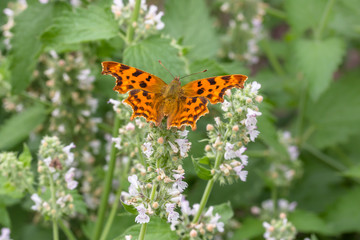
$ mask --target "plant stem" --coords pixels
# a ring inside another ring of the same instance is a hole
[[[92,239],[95,240],[99,239],[102,230],[105,214],[108,203],[108,198],[110,193],[112,181],[114,173],[116,160],[116,156],[117,150],[115,147],[115,143],[113,141],[111,148],[110,159],[107,172],[105,178],[104,186],[100,205],[98,212],[98,216],[95,227],[95,231],[93,235]],[[118,130],[120,126],[120,120],[116,115],[115,117],[115,121],[113,131],[113,137],[116,137],[118,134]]]
[[[66,236],[68,238],[66,239],[72,240],[76,240],[76,238],[71,231],[64,223],[61,219],[58,222],[59,226],[62,230]]]
[[[127,43],[129,44],[133,41],[135,29],[135,27],[134,25],[136,24],[139,14],[141,2],[141,0],[136,0],[136,1],[132,17],[127,30]]]
[[[193,223],[197,223],[199,220],[202,212],[206,205],[215,182],[216,178],[214,175],[213,178],[209,180],[206,187],[201,200],[199,209],[195,216],[193,220]],[[221,151],[218,151],[216,157],[214,169],[218,169],[219,165],[220,165],[223,154]]]
[[[303,142],[303,137],[304,137],[302,133],[303,129],[303,125],[305,114],[305,110],[307,99],[307,85],[308,84],[304,83],[301,88],[300,96],[300,100],[298,108],[298,116],[296,124],[296,135],[299,139],[300,137],[300,146]]]
[[[280,10],[267,6],[265,9],[267,13],[280,19],[284,19],[283,20],[287,18],[287,17],[286,13]]]
[[[260,43],[260,44],[265,52],[268,59],[271,65],[278,75],[282,76],[285,75],[285,72],[275,55],[269,45],[269,43],[267,39],[263,39]]]
[[[52,218],[53,236],[53,240],[59,240],[59,232],[58,228],[57,221],[55,214],[57,214],[56,201],[56,199],[54,185],[53,179],[51,174],[49,174],[50,189],[51,195],[51,200],[52,208],[54,212]]]
[[[144,240],[147,227],[147,223],[143,223],[145,224],[142,224],[138,240]]]
[[[122,189],[122,183],[125,182],[128,172],[130,167],[131,161],[128,161],[126,164],[125,168],[122,172],[119,186],[112,208],[105,226],[103,232],[102,232],[100,240],[105,240],[107,239],[107,235],[111,227],[117,211],[120,200]]]
[[[315,38],[318,40],[320,40],[322,35],[322,33],[328,21],[328,18],[332,8],[333,8],[335,1],[336,0],[328,0],[327,4],[326,5],[325,9],[322,15],[319,26],[315,33]]]

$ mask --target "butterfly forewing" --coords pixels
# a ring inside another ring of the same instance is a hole
[[[148,91],[148,92],[159,93],[163,91],[163,88],[167,86],[167,84],[157,76],[151,74],[133,67],[128,66],[120,63],[109,61],[105,61],[107,62],[102,62],[102,74],[111,75],[116,78],[116,84],[114,90],[122,94],[134,89],[138,89]]]
[[[239,75],[229,75],[207,78],[193,81],[187,84],[182,87],[184,95],[188,97],[198,97],[200,96],[205,97],[213,104],[224,101],[224,95],[226,90],[236,87],[237,88],[244,88],[244,83],[248,77],[247,76],[238,74]]]

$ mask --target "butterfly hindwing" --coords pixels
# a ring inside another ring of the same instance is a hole
[[[129,91],[129,96],[124,102],[131,106],[133,110],[133,115],[132,113],[131,120],[132,120],[136,117],[144,117],[147,121],[151,121],[155,123],[157,125],[159,125],[163,117],[161,113],[161,111],[159,111],[159,104],[162,100],[162,96],[156,93],[152,93],[138,89],[134,90]]]
[[[200,97],[198,96],[206,97],[213,104],[224,101],[224,95],[226,90],[236,87],[237,88],[244,88],[244,83],[248,77],[247,76],[238,74],[239,75],[230,75],[214,77],[197,80],[191,82],[183,86],[182,88],[185,96],[190,97]]]
[[[111,75],[116,78],[116,85],[114,88],[114,90],[122,94],[134,89],[138,89],[150,92],[156,93],[160,93],[167,84],[157,76],[151,74],[133,67],[128,66],[120,63],[110,61],[102,62],[102,74]]]
[[[168,129],[172,126],[179,128],[183,125],[187,125],[191,126],[192,130],[196,130],[196,123],[199,118],[209,112],[207,107],[208,101],[203,97],[184,97],[180,98],[179,106],[179,110],[174,110],[175,112],[168,117],[171,119],[168,123]]]

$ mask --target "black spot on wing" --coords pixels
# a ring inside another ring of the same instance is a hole
[[[143,88],[147,87],[147,84],[143,81],[141,81],[139,85],[141,85],[139,86]]]
[[[140,75],[144,73],[144,72],[140,70],[137,70],[133,73],[132,74],[133,76],[138,77]]]
[[[120,67],[120,69],[125,70],[129,69],[131,67],[121,64]]]
[[[215,85],[216,83],[215,78],[209,78],[207,79],[210,84],[211,85]]]

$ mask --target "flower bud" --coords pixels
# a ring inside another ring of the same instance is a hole
[[[207,124],[206,129],[207,131],[211,131],[214,130],[214,126],[211,124]]]
[[[197,237],[197,231],[194,229],[193,228],[190,232],[190,237],[194,237],[192,238]]]
[[[205,151],[208,152],[211,150],[211,146],[210,145],[206,145],[205,147]]]
[[[234,125],[232,128],[233,131],[235,132],[239,131],[239,126],[238,125]]]
[[[280,213],[279,217],[282,219],[285,219],[287,217],[285,213],[281,212],[283,213]]]
[[[164,142],[164,138],[163,137],[159,137],[157,141],[159,144],[163,144]]]
[[[152,205],[153,208],[156,209],[159,207],[159,203],[158,202],[154,202]]]
[[[214,224],[207,224],[206,227],[207,231],[212,232],[214,231]]]
[[[215,173],[215,169],[212,169],[211,172],[212,175],[216,174]]]
[[[152,188],[152,184],[151,183],[147,183],[146,186],[146,188],[151,189]]]
[[[259,103],[261,103],[263,101],[263,97],[261,95],[257,95],[259,96],[256,96],[255,100]]]
[[[246,103],[249,103],[247,104],[252,103],[252,99],[251,98],[247,98],[246,101]]]

